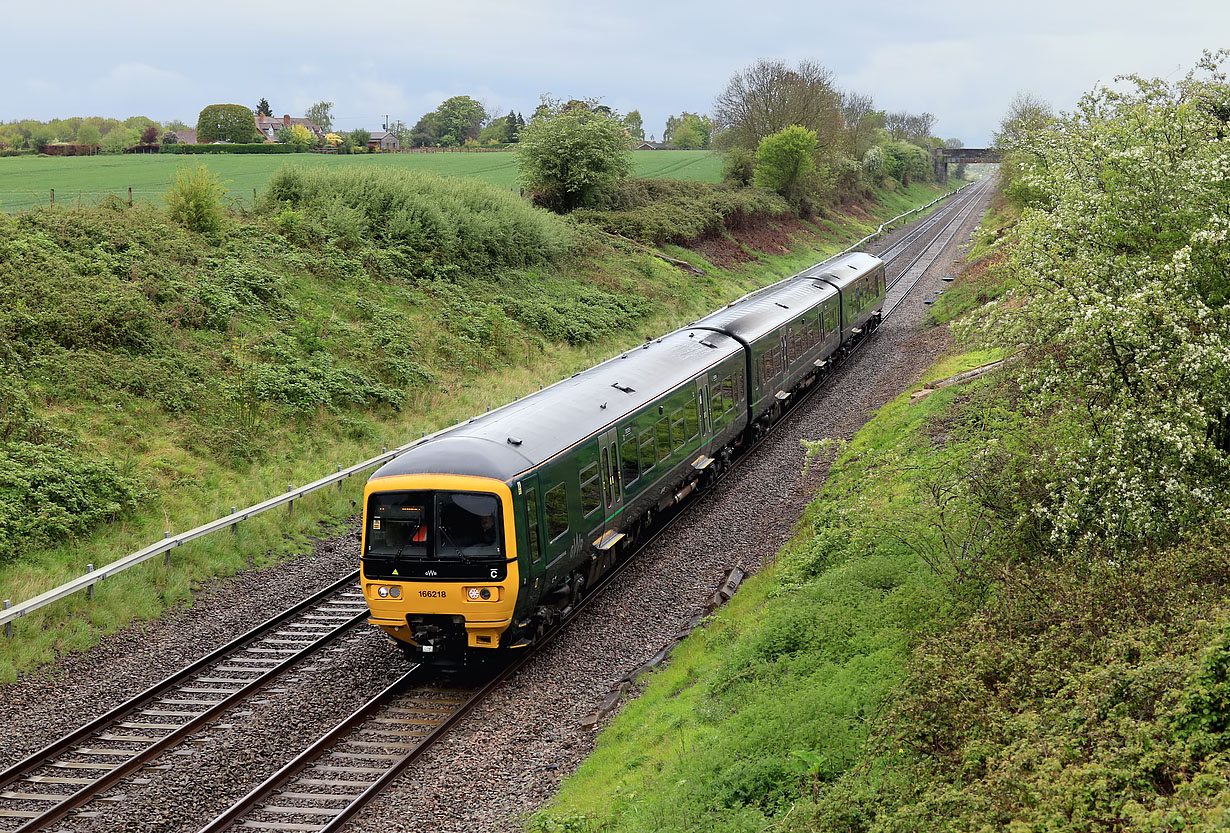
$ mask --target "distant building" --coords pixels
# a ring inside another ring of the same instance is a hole
[[[186,144],[197,144],[197,130],[190,128],[184,128],[182,129],[168,130],[163,133],[161,141],[165,144],[176,142]],[[174,136],[174,142],[167,142],[167,136]]]
[[[295,118],[285,115],[279,118],[255,114],[257,130],[264,138],[264,142],[276,142],[278,130],[290,127],[297,124],[306,127],[319,140],[323,140],[325,133],[322,129],[306,118]]]
[[[385,131],[372,131],[367,145],[369,149],[384,151],[396,151],[400,149],[400,142],[396,134]]]
[[[634,145],[633,149],[638,150],[664,150],[675,149],[673,145],[665,142],[657,142],[646,140],[638,140]]]

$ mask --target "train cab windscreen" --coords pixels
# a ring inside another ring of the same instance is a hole
[[[388,492],[370,496],[366,520],[366,543],[363,555],[364,574],[369,578],[474,579],[499,580],[505,576],[505,559],[501,528],[500,503],[495,495],[457,492]]]

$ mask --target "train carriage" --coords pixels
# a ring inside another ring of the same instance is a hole
[[[413,652],[455,652],[460,649],[526,645],[626,550],[651,515],[678,501],[711,471],[746,429],[744,350],[736,340],[717,332],[677,331],[492,413],[477,418],[414,447],[377,471],[366,485],[362,545],[363,587],[375,623]]]
[[[880,322],[886,294],[886,275],[883,261],[864,253],[852,253],[826,262],[801,273],[796,282],[811,282],[815,284],[826,284],[838,290],[841,296],[841,324],[843,345],[876,328]]]

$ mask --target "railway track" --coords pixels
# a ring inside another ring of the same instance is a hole
[[[355,572],[1,773],[0,771],[0,833],[32,833],[65,818],[241,703],[320,648],[361,624],[368,617]],[[480,684],[441,686],[426,667],[415,666],[201,830],[210,833],[230,829],[335,832],[534,654],[527,652]],[[893,243],[880,256],[890,265],[909,259],[891,279],[883,317],[887,318],[907,296],[925,269],[969,215],[983,186],[974,186],[964,198],[942,208]],[[634,559],[630,557],[603,579],[538,646],[548,643]],[[663,537],[687,512],[678,511],[665,520],[637,552]],[[864,338],[832,370],[840,368],[870,339]],[[818,384],[797,399],[804,402],[817,389],[828,389],[832,384]],[[722,479],[752,455],[744,453],[725,472]]]
[[[439,688],[426,667],[417,665],[198,832],[221,833],[228,830],[272,830],[290,833],[334,833],[429,749],[502,682],[518,670],[563,629],[635,560],[635,556],[660,539],[687,515],[688,504],[667,518],[634,553],[606,575],[540,642],[478,686]],[[907,279],[907,273],[924,260],[923,272],[946,246],[977,203],[977,186],[966,199],[932,215],[921,234],[913,229],[907,241],[896,241],[892,257],[899,259],[922,240],[922,249],[897,276],[889,288],[907,281],[893,307],[885,311],[886,318],[908,294],[919,278]],[[744,453],[723,473],[718,483],[753,455]],[[835,369],[845,364],[870,339],[862,339]],[[814,391],[828,386],[816,385],[797,401],[806,401]]]
[[[291,668],[362,623],[368,614],[355,571],[87,724],[81,726],[0,773],[0,833],[31,833],[57,822],[213,722],[219,715],[248,699]]]

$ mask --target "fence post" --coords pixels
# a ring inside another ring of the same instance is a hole
[[[233,534],[237,534],[237,522],[232,523],[230,527]],[[236,506],[230,506],[230,514],[235,515],[237,510]]]
[[[128,188],[128,204],[131,208],[133,204],[132,189],[130,185]]]
[[[293,514],[294,499],[293,499],[288,502],[288,513]],[[287,489],[288,493],[294,490],[293,484],[288,484]]]
[[[13,632],[12,622],[5,622],[5,637],[11,640]],[[2,607],[6,610],[12,607],[11,599],[5,599]]]
[[[169,568],[171,565],[171,559],[170,548],[164,554],[164,566]],[[171,534],[169,530],[164,531],[164,539],[169,539]]]
[[[54,206],[55,200],[55,193],[54,188],[50,188],[50,204]]]
[[[340,478],[337,483],[337,488],[340,494],[343,489],[343,482]],[[343,466],[339,465],[337,467],[337,471],[340,475]]]
[[[87,588],[87,595],[88,599],[93,600],[94,596],[94,584],[90,584]],[[87,566],[87,573],[92,573],[94,570],[94,565],[90,562]]]

